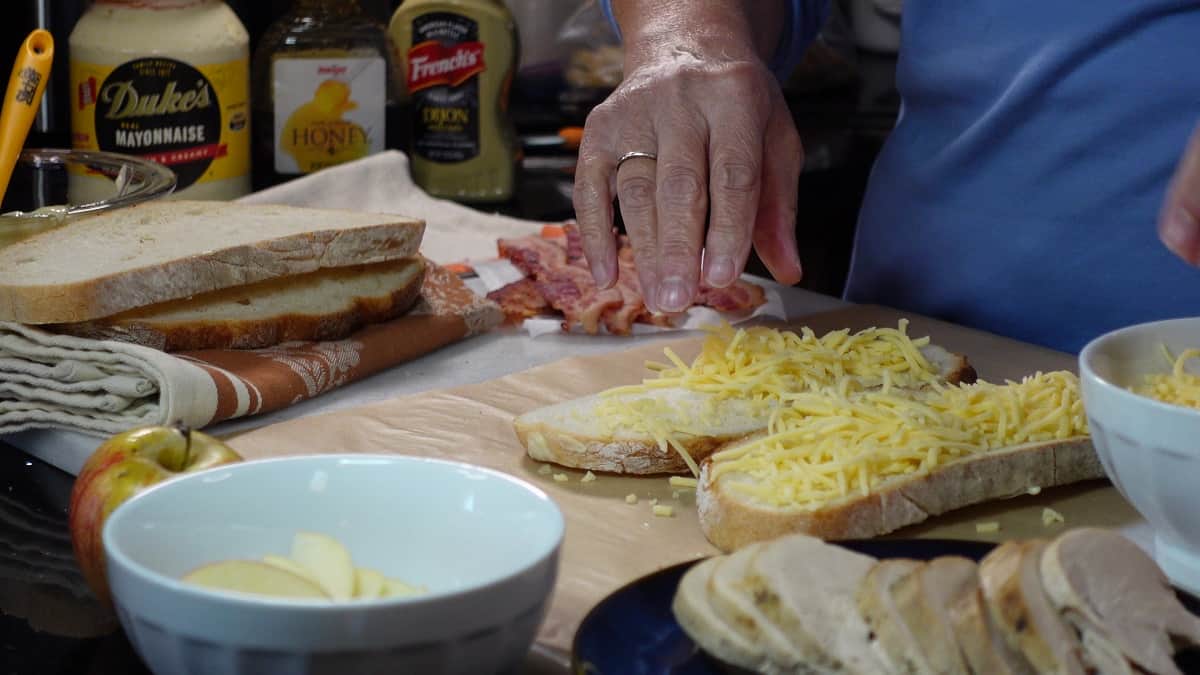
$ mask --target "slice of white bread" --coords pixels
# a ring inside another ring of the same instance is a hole
[[[1200,644],[1200,621],[1181,605],[1167,578],[1153,560],[1134,543],[1116,532],[1095,528],[1080,528],[1063,534],[1044,549],[1040,561],[1041,575],[1047,594],[1056,608],[1086,636],[1095,636],[1090,642],[1085,638],[1085,649],[1093,662],[1104,660],[1103,672],[1114,672],[1128,660],[1148,672],[1167,675],[1181,673],[1173,659],[1174,647]]]
[[[725,662],[749,670],[758,670],[765,662],[765,653],[761,645],[746,639],[717,613],[709,599],[708,582],[720,558],[708,558],[692,566],[684,575],[672,600],[672,611],[681,627],[702,649]]]
[[[344,338],[366,324],[387,321],[409,310],[419,297],[426,266],[420,257],[366,265],[332,268],[281,279],[274,279],[131,310],[111,317],[87,322],[49,325],[52,331],[84,337],[134,343],[166,351],[260,348],[290,341],[336,340]]]
[[[819,672],[869,675],[890,670],[890,666],[882,657],[870,636],[870,630],[857,609],[855,596],[864,578],[876,563],[874,558],[804,536],[789,536],[762,545],[751,558],[741,587],[790,638],[804,656],[801,667],[789,672]]]
[[[516,434],[532,459],[580,469],[639,475],[689,472],[689,467],[679,452],[669,448],[664,451],[653,436],[640,430],[615,429],[600,408],[606,394],[601,393],[548,406],[518,416],[514,422]],[[608,395],[628,403],[651,398],[658,416],[656,421],[667,428],[689,428],[692,433],[678,435],[678,440],[695,462],[700,463],[719,447],[766,430],[771,411],[736,398],[718,399],[717,395],[678,388],[662,388],[645,392]],[[919,351],[937,369],[942,380],[952,384],[975,381],[975,372],[964,356],[952,353],[937,345],[924,345]]]
[[[754,541],[768,540],[790,533],[801,533],[825,539],[870,538],[963,506],[1024,493],[1032,486],[1051,487],[1105,476],[1089,437],[1028,444],[976,453],[940,466],[933,471],[887,478],[866,496],[856,492],[813,508],[783,508],[751,498],[730,486],[740,481],[755,482],[755,477],[730,471],[713,480],[710,460],[702,464],[696,497],[701,527],[708,540],[721,550],[730,551]]]
[[[424,230],[424,222],[399,216],[281,206],[191,201],[159,201],[90,216],[0,249],[0,320],[34,324],[82,322],[149,305],[274,278],[292,276],[326,268],[366,264],[416,257]]]
[[[1070,675],[1083,675],[1086,671],[1082,660],[1083,648],[1078,635],[1057,611],[1046,594],[1039,569],[1041,555],[1047,544],[1046,540],[1006,541],[989,553],[980,563],[980,582],[992,617],[1000,629],[1010,647],[1020,650],[1039,673]]]

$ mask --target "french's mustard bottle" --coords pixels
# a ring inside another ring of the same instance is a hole
[[[291,9],[266,30],[256,49],[253,62],[255,126],[254,160],[255,186],[260,188],[398,146],[400,121],[398,105],[392,93],[392,53],[384,25],[363,11],[358,0],[294,0]]]
[[[163,163],[178,174],[176,196],[194,199],[233,199],[250,191],[250,136],[249,35],[236,15],[222,0],[96,0],[77,23],[69,39],[73,147],[78,149],[110,151],[140,156]],[[111,184],[101,177],[72,174],[70,185],[72,201],[111,194]]]
[[[518,155],[515,131],[507,113],[509,89],[517,59],[515,22],[502,0],[405,0],[392,17],[388,30],[395,48],[397,68],[404,76],[402,90],[411,123],[408,148],[414,180],[431,195],[470,203],[507,201],[513,195]]]

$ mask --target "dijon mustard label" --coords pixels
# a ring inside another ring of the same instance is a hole
[[[308,173],[380,152],[385,148],[385,113],[388,69],[383,57],[357,58],[280,58],[273,60],[272,79],[274,107],[275,169],[280,174]]]
[[[194,184],[249,175],[250,168],[248,63],[244,58],[227,63],[194,66],[165,56],[134,59],[114,67],[71,62],[73,146],[80,149],[101,150],[141,156],[168,166],[177,174],[177,191]]]
[[[479,75],[486,70],[484,55],[485,45],[480,39],[478,23],[469,17],[450,12],[431,12],[415,17],[412,22],[412,45],[407,54],[407,88],[413,104],[413,150],[418,156],[432,161],[449,163],[462,162],[479,156],[481,103]]]

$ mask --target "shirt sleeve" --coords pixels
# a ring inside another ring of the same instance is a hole
[[[779,79],[786,78],[799,62],[805,50],[818,35],[828,16],[831,0],[785,0],[787,15],[784,22],[785,27],[768,66]],[[602,9],[618,38],[622,37],[612,9],[611,0],[600,0]]]

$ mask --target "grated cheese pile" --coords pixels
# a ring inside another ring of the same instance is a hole
[[[1145,384],[1133,389],[1136,393],[1175,405],[1200,409],[1200,376],[1187,371],[1185,366],[1189,360],[1200,359],[1200,349],[1186,349],[1175,359],[1164,345],[1163,350],[1168,363],[1172,364],[1172,372],[1165,374],[1150,374],[1145,377]]]
[[[865,495],[885,481],[896,476],[923,474],[956,459],[996,448],[1086,435],[1086,421],[1076,375],[1063,371],[1035,374],[1018,383],[994,384],[985,382],[956,386],[937,384],[922,392],[896,392],[886,388],[856,393],[835,387],[791,397],[789,405],[773,413],[766,437],[714,454],[711,467],[712,480],[735,473],[729,489],[771,506],[815,509],[828,501],[855,493]]]
[[[845,395],[871,388],[914,388],[938,382],[940,372],[919,350],[930,342],[928,337],[913,339],[907,335],[908,321],[901,320],[897,328],[871,328],[852,334],[847,328],[818,337],[809,327],[796,332],[759,327],[734,329],[727,324],[710,329],[699,354],[689,365],[669,348],[664,351],[669,363],[646,363],[658,375],[637,385],[607,390],[595,413],[609,435],[619,432],[648,435],[655,439],[664,453],[674,448],[697,476],[698,468],[683,446],[689,438],[710,436],[728,420],[756,420],[765,424],[775,411],[804,394],[836,385]],[[664,398],[663,389],[675,390]]]

